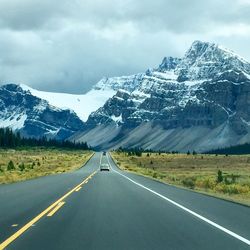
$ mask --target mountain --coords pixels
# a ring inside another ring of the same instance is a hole
[[[46,101],[32,95],[29,91],[25,90],[18,85],[12,84],[8,84],[0,87],[0,127],[9,127],[15,130],[19,130],[24,137],[34,137],[39,138],[43,136],[56,139],[62,140],[67,138],[80,129],[84,129],[84,124],[73,111],[60,109],[51,105]]]
[[[106,101],[104,105],[90,114],[83,131],[78,132],[70,139],[78,141],[87,141],[91,145],[98,148],[141,147],[146,149],[163,150],[172,150],[185,151],[190,150],[205,151],[210,149],[243,143],[250,141],[249,127],[250,123],[250,64],[245,60],[231,51],[213,43],[195,41],[190,48],[182,58],[165,57],[159,67],[155,69],[149,69],[145,73],[126,77],[119,77],[103,80],[99,83],[102,89],[115,87],[116,93]]]
[[[40,91],[23,84],[8,84],[0,87],[0,106],[2,111],[0,113],[0,127],[9,127],[15,130],[19,130],[23,136],[30,137],[37,137],[45,136],[58,139],[65,139],[77,131],[84,129],[84,123],[88,118],[90,114],[105,104],[106,101],[114,95],[118,89],[126,89],[130,90],[135,89],[140,80],[140,74],[132,76],[126,77],[102,78],[90,91],[85,94],[78,95],[63,93],[59,93]]]
[[[146,149],[159,150],[180,151],[185,152],[189,150],[204,151],[250,142],[250,64],[244,59],[233,52],[214,43],[195,41],[182,58],[165,57],[157,68],[145,70],[146,72],[128,76],[105,78],[101,79],[89,92],[79,95],[38,91],[25,85],[5,85],[0,88],[0,126],[4,127],[9,126],[20,131],[26,136],[47,136],[60,139],[68,138],[73,141],[79,142],[86,141],[92,146],[98,149],[109,149],[121,147],[142,147]]]

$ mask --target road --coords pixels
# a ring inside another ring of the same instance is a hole
[[[96,153],[84,167],[72,173],[44,177],[24,182],[7,185],[0,185],[0,249],[21,249],[25,250],[32,249],[40,250],[49,249],[116,249],[141,249],[145,250],[162,249],[183,249],[187,250],[214,249],[250,249],[250,208],[248,207],[171,186],[140,176],[122,171],[118,169],[108,154],[102,157],[102,153]],[[111,172],[99,172],[100,161],[111,165]]]

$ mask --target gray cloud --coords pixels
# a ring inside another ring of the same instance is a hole
[[[87,90],[103,76],[125,75],[144,71],[149,67],[155,67],[165,55],[182,56],[193,40],[200,39],[220,43],[234,50],[250,60],[250,16],[248,15],[250,8],[250,0],[225,0],[219,1],[213,0],[209,1],[194,0],[190,1],[182,0],[146,0],[142,1],[138,0],[63,0],[59,1],[45,0],[0,0],[0,82],[5,83],[9,82],[24,83],[36,88],[46,90],[79,93]]]

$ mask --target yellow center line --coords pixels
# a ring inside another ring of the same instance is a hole
[[[83,187],[79,187],[75,190],[77,192]]]
[[[94,176],[97,172],[97,170],[90,175],[83,181],[78,185],[75,187],[70,191],[64,195],[39,214],[29,222],[20,229],[15,233],[0,244],[0,250],[4,249],[6,247],[15,240],[21,235],[34,224],[38,221],[44,216],[52,209],[65,199],[67,197],[71,194],[79,187],[90,177]]]
[[[54,215],[65,203],[66,202],[61,202],[46,216],[50,217]]]

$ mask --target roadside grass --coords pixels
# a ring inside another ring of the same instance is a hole
[[[128,154],[124,152],[112,152],[111,155],[121,169],[134,172],[146,176],[159,180],[166,183],[194,190],[203,193],[240,203],[250,205],[250,155],[232,155],[228,156],[224,155],[181,154],[149,153],[143,153],[142,156],[128,156]],[[219,173],[219,169],[221,171],[221,175],[218,179]]]
[[[73,171],[79,168],[89,159],[92,154],[92,151],[76,150],[71,150],[51,148],[40,148],[23,148],[15,150],[11,149],[0,149],[0,184],[12,183],[48,175],[61,173],[66,172]]]

